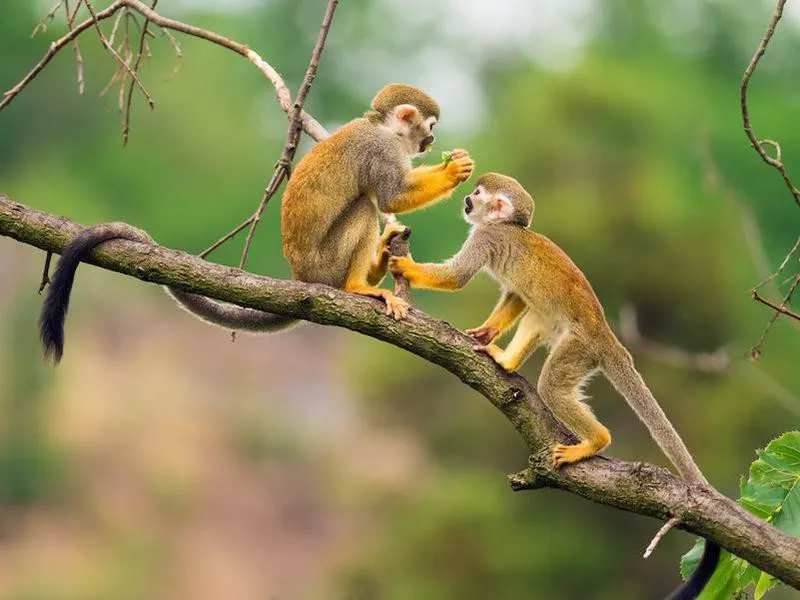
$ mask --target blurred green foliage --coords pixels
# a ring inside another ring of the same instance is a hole
[[[478,10],[476,4],[357,1],[341,4],[307,109],[331,129],[364,111],[372,90],[389,81],[448,82],[450,64],[470,86],[440,86],[444,93],[439,149],[467,147],[482,171],[497,170],[517,177],[537,199],[533,227],[559,243],[586,273],[614,322],[623,303],[635,305],[644,336],[696,352],[725,346],[735,361],[719,375],[682,370],[636,355],[643,374],[715,486],[731,495],[755,448],[798,423],[800,335],[782,319],[771,333],[757,366],[743,360],[770,315],[746,293],[760,278],[741,230],[752,212],[771,268],[777,265],[798,234],[798,212],[777,174],[760,162],[741,131],[738,100],[739,80],[769,16],[770,5],[749,2],[621,0],[593,3],[573,60],[561,49],[555,66],[542,59],[533,32],[488,42],[491,26],[452,19],[450,11]],[[658,524],[552,491],[511,494],[502,476],[525,465],[525,451],[501,417],[475,394],[430,364],[369,339],[353,339],[342,374],[349,395],[375,431],[401,431],[421,447],[426,469],[400,490],[363,489],[340,500],[356,513],[364,534],[346,562],[329,571],[313,598],[551,598],[636,599],[661,595],[678,582],[677,559],[690,537],[671,533],[647,563],[638,558]],[[97,99],[114,67],[89,32],[83,40],[88,93],[80,97],[75,90],[75,62],[69,51],[59,56],[0,118],[0,190],[18,201],[86,223],[120,219],[144,228],[165,245],[197,253],[244,219],[255,207],[283,142],[286,122],[269,85],[247,61],[208,43],[181,38],[184,56],[178,75],[168,42],[158,39],[143,77],[157,103],[152,113],[137,96],[129,146],[122,150],[115,91]],[[37,303],[9,288],[0,290],[3,312],[0,393],[0,502],[4,510],[31,511],[56,500],[90,521],[68,491],[93,479],[92,464],[69,458],[48,426],[56,418],[49,403],[51,378],[39,363],[33,332]],[[254,47],[295,86],[300,82],[322,13],[319,1],[275,0],[213,10],[162,0],[160,12],[218,31]],[[161,526],[101,539],[107,554],[95,562],[97,576],[82,577],[73,595],[56,586],[22,585],[19,598],[158,597],[173,530]],[[800,165],[800,107],[797,20],[786,18],[751,86],[751,113],[758,136],[780,139],[787,164]],[[219,421],[236,454],[260,476],[275,463],[296,465],[319,451],[302,436],[246,413]],[[0,19],[0,88],[9,88],[37,61],[61,25],[31,40],[28,34],[44,10],[33,2],[11,2]],[[456,190],[455,199],[404,219],[413,229],[412,248],[418,260],[438,260],[455,252],[466,234]],[[591,388],[597,412],[615,434],[613,456],[665,463],[610,385],[600,381]],[[494,282],[481,277],[458,296],[415,291],[418,306],[463,328],[481,323],[498,294]],[[267,210],[250,257],[250,269],[283,278],[289,274],[280,250],[278,199]],[[151,484],[169,519],[192,511],[192,486]],[[213,259],[234,265],[241,248],[241,240],[226,245]],[[448,127],[448,118],[463,103],[477,110]],[[534,379],[542,362],[538,355],[523,368]],[[496,6],[528,13],[533,6],[503,2]],[[714,172],[738,197],[710,184]],[[141,299],[119,296],[123,312]],[[345,461],[328,465],[335,480]]]

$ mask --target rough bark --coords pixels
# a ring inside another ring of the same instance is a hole
[[[488,399],[507,418],[525,442],[531,453],[529,468],[509,477],[513,489],[557,488],[580,495],[593,501],[665,520],[677,515],[681,520],[677,527],[710,539],[795,588],[800,589],[800,541],[759,520],[730,499],[709,488],[690,486],[663,468],[599,457],[555,471],[550,467],[549,450],[552,442],[570,437],[539,398],[533,386],[521,376],[504,374],[490,359],[472,350],[473,340],[448,324],[413,308],[406,320],[398,322],[384,316],[380,302],[321,285],[271,279],[212,263],[176,250],[118,240],[105,245],[91,256],[90,263],[146,281],[171,286],[248,307],[284,314],[322,324],[339,326],[388,342],[445,368]],[[47,251],[58,253],[82,228],[79,224],[15,203],[0,194],[0,234]]]

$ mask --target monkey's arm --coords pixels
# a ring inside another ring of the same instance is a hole
[[[404,276],[412,286],[438,290],[451,291],[458,290],[465,286],[488,261],[488,252],[486,244],[476,240],[476,235],[472,234],[457,255],[442,263],[417,263],[410,257],[389,257],[389,271]]]
[[[483,345],[489,344],[512,326],[526,308],[526,304],[520,296],[512,292],[505,290],[496,307],[487,319],[480,327],[472,329],[467,329],[466,333],[470,335]]]
[[[378,199],[380,210],[384,212],[395,213],[404,213],[425,207],[450,194],[454,188],[471,176],[475,164],[468,155],[452,161],[431,167],[421,167],[411,170],[406,176],[401,192],[394,195],[382,194],[378,191]]]
[[[367,276],[367,281],[370,286],[377,286],[383,279],[387,272],[390,254],[389,243],[394,235],[399,234],[405,231],[406,227],[398,222],[387,223],[379,242],[376,255],[373,262],[370,267]]]

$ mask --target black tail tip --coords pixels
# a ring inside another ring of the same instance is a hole
[[[62,360],[64,343],[63,330],[55,329],[46,322],[40,323],[40,337],[44,356],[47,361],[52,361],[55,366]]]

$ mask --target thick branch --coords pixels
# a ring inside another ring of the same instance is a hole
[[[800,589],[800,541],[763,522],[711,488],[690,487],[670,472],[655,466],[599,457],[553,472],[548,450],[555,439],[567,439],[567,434],[539,398],[530,382],[519,376],[506,374],[488,358],[471,350],[474,342],[455,328],[414,309],[406,320],[398,322],[385,316],[378,301],[321,285],[271,279],[205,261],[199,258],[159,246],[150,246],[124,241],[109,242],[92,256],[91,263],[149,282],[167,285],[256,309],[285,314],[321,324],[340,326],[390,343],[441,366],[483,395],[506,416],[531,450],[530,468],[510,478],[514,489],[552,487],[572,492],[599,503],[665,520],[678,515],[681,521],[678,527],[714,541],[790,585]],[[47,251],[58,253],[82,228],[79,224],[20,205],[0,195],[0,234]]]

